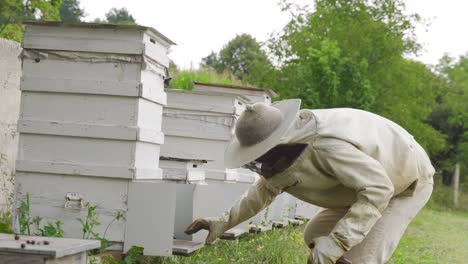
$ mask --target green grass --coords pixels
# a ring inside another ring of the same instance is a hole
[[[194,88],[193,82],[200,82],[221,84],[234,85],[241,85],[243,84],[232,75],[226,72],[221,74],[216,73],[213,69],[199,69],[197,70],[188,70],[178,71],[170,74],[174,77],[173,78],[170,83],[170,88],[176,88],[190,90]]]
[[[421,211],[410,225],[392,258],[387,264],[410,264],[414,263],[437,264],[448,264],[467,263],[468,257],[468,213],[462,212],[440,211],[426,208]],[[184,264],[194,263],[207,264],[235,263],[242,264],[246,263],[265,264],[286,264],[305,263],[309,252],[303,241],[302,230],[304,226],[295,228],[291,227],[275,230],[258,235],[249,234],[245,235],[238,241],[220,241],[214,245],[206,247],[200,250],[193,257],[175,257],[147,259],[138,263],[171,264],[179,263]]]
[[[437,211],[428,209],[424,209],[411,224],[401,241],[397,249],[388,264],[418,263],[431,264],[436,264],[467,263],[468,259],[468,213],[460,212]]]

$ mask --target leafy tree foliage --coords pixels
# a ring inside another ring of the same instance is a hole
[[[2,0],[0,3],[0,37],[13,40],[20,42],[24,31],[23,21],[28,20],[60,21],[59,8],[63,0]]]
[[[136,25],[136,21],[126,8],[119,8],[121,9],[115,8],[111,8],[109,12],[105,14],[107,23],[115,24],[128,25]]]
[[[430,122],[432,126],[441,132],[447,135],[448,147],[436,155],[436,162],[438,167],[442,169],[444,184],[450,184],[452,177],[455,163],[460,162],[461,166],[461,171],[468,171],[468,54],[461,57],[457,60],[446,56],[442,58],[437,68],[439,75],[438,86],[436,86],[437,100],[437,104],[431,114]],[[462,181],[468,181],[467,177],[462,177],[467,173],[461,173]]]
[[[250,83],[258,85],[265,82],[268,77],[268,73],[272,69],[271,64],[265,52],[261,48],[260,44],[251,36],[247,34],[243,34],[237,36],[226,44],[221,51],[217,54],[213,52],[202,60],[202,67],[210,67],[214,69],[219,73],[226,71],[228,71],[235,75],[238,79],[245,83]]]
[[[84,9],[80,8],[80,1],[78,0],[63,0],[59,10],[60,14],[61,21],[68,22],[81,22],[81,19],[85,17],[85,13]]]
[[[297,8],[284,1],[282,6],[293,14],[293,18],[279,34],[273,35],[269,42],[269,49],[278,65],[276,75],[270,86],[282,95],[289,97],[298,97],[303,99],[303,107],[310,108],[350,107],[370,110],[394,120],[412,133],[430,153],[436,153],[445,147],[444,135],[426,123],[434,105],[435,95],[432,90],[434,75],[424,64],[405,59],[404,55],[417,52],[419,48],[414,36],[414,25],[420,21],[419,15],[406,15],[403,0],[314,0],[315,11],[310,12],[305,9]]]

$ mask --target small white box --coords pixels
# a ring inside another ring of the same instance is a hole
[[[191,182],[204,181],[205,179],[205,174],[204,165],[207,161],[199,160],[195,160],[183,159],[164,157],[160,157],[160,166],[163,170],[163,178],[166,180],[174,180]]]

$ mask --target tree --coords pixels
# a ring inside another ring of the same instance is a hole
[[[59,10],[60,14],[61,21],[68,22],[81,22],[81,19],[85,17],[85,13],[84,9],[80,8],[80,1],[78,0],[63,0]]]
[[[20,42],[24,31],[23,21],[28,20],[58,21],[60,21],[59,10],[62,0],[2,0],[0,3],[0,37],[13,40]]]
[[[202,62],[200,63],[200,67],[205,69],[210,68],[211,68],[217,71],[216,72],[220,73],[224,71],[225,70],[225,66],[222,64],[221,63],[219,59],[218,54],[212,51],[209,55],[203,58],[202,57]]]
[[[272,36],[268,43],[269,50],[277,64],[277,72],[270,86],[283,96],[303,98],[303,107],[311,108],[346,107],[366,109],[389,118],[400,124],[416,137],[432,155],[445,148],[444,136],[428,124],[428,119],[435,101],[435,95],[433,91],[435,75],[423,64],[406,59],[403,55],[417,52],[419,48],[414,36],[414,25],[420,21],[419,15],[407,15],[402,0],[315,0],[315,10],[311,12],[303,8],[296,8],[287,2],[283,2],[284,9],[292,13],[293,18],[280,33]]]
[[[106,16],[107,23],[113,24],[130,25],[136,25],[136,21],[126,8],[121,8],[119,9],[115,8],[111,8],[109,12],[107,12],[105,16]]]
[[[468,169],[468,54],[459,58],[458,61],[445,55],[441,60],[436,68],[439,74],[439,84],[436,88],[437,98],[437,104],[432,113],[430,121],[431,125],[442,133],[447,134],[448,147],[436,156],[436,164],[442,170],[443,182],[448,185],[451,184],[454,167],[455,163],[459,161],[462,166],[461,170],[466,172]],[[461,182],[467,181],[468,178],[462,176],[467,174],[462,172]]]
[[[272,69],[271,64],[265,52],[261,49],[261,45],[251,36],[247,34],[242,34],[237,36],[226,44],[221,50],[218,55],[213,52],[202,60],[202,67],[210,67],[214,69],[219,73],[226,71],[229,71],[244,83],[249,83],[255,85],[261,85],[266,82],[269,73]]]

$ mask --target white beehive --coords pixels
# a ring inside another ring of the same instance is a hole
[[[28,192],[31,198],[31,214],[49,220],[60,220],[64,223],[65,235],[69,237],[81,237],[81,228],[76,219],[86,217],[86,203],[96,204],[101,224],[95,231],[101,235],[110,222],[106,238],[111,241],[124,242],[125,251],[132,245],[144,246],[146,255],[170,255],[172,250],[172,231],[175,202],[175,185],[155,180],[163,178],[159,164],[160,147],[164,139],[161,129],[162,108],[166,103],[164,84],[169,60],[166,55],[169,47],[174,43],[154,29],[140,26],[122,26],[98,24],[66,24],[51,22],[27,23],[23,44],[23,73],[21,81],[21,107],[18,128],[20,133],[17,163],[17,207]],[[126,221],[113,221],[118,212],[126,212]]]
[[[240,95],[215,92],[190,91],[177,89],[166,89],[168,97],[168,105],[164,108],[163,119],[163,125],[162,129],[165,135],[165,143],[161,148],[161,156],[188,159],[201,159],[210,161],[205,165],[206,173],[206,179],[217,180],[235,180],[237,176],[229,170],[226,170],[224,164],[224,153],[227,145],[233,136],[233,130],[236,120],[245,108],[245,104],[249,102],[246,98]]]

